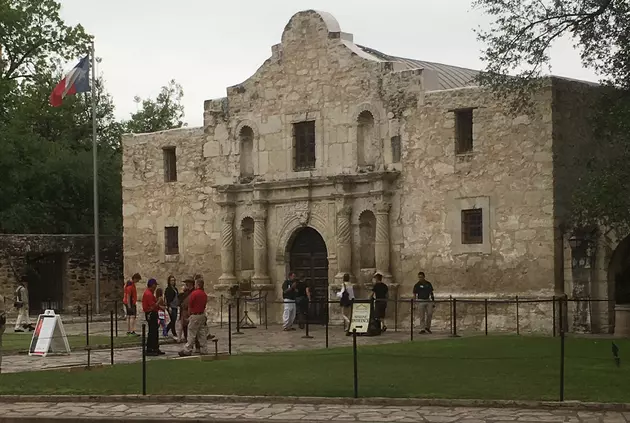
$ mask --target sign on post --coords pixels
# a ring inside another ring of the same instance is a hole
[[[70,353],[70,349],[66,334],[60,316],[55,314],[54,310],[45,310],[44,314],[39,315],[38,320],[33,335],[29,350],[29,356],[35,356],[46,357],[49,353],[58,354],[65,354]]]
[[[370,321],[371,321],[371,301],[367,300],[354,300],[352,307],[351,321],[349,331],[351,334],[355,329],[358,334],[367,334]]]

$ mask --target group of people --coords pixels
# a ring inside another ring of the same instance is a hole
[[[283,331],[294,331],[293,325],[297,315],[299,327],[303,328],[308,315],[309,305],[311,301],[311,289],[303,278],[298,278],[295,272],[291,271],[282,286],[283,304]],[[431,326],[433,311],[435,307],[435,298],[432,284],[426,278],[424,272],[418,272],[418,282],[413,286],[413,296],[416,303],[417,312],[420,319],[420,334],[432,334]],[[373,283],[370,298],[374,303],[373,316],[378,323],[380,332],[384,332],[388,329],[385,320],[390,288],[384,283],[382,274],[376,272],[373,277]],[[350,335],[350,329],[352,317],[352,305],[355,299],[354,289],[350,281],[350,275],[346,273],[343,277],[341,289],[337,294],[342,313],[346,335]]]
[[[167,285],[164,290],[158,286],[157,280],[152,278],[147,281],[147,285],[141,300],[142,307],[148,327],[146,343],[146,354],[151,357],[165,354],[159,347],[159,333],[161,328],[163,338],[167,337],[170,332],[177,342],[185,342],[183,349],[179,352],[179,356],[191,356],[193,349],[202,354],[208,354],[207,342],[215,336],[208,334],[206,307],[208,298],[204,288],[205,283],[200,275],[185,280],[180,292],[177,286],[176,278],[172,275],[167,278]],[[137,284],[141,279],[141,275],[137,273],[125,284],[124,290],[123,301],[127,318],[127,336],[137,336],[135,329],[137,314]]]

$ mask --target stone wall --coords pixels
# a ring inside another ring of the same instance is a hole
[[[95,285],[94,276],[94,237],[89,235],[0,235],[0,290],[10,304],[12,302],[18,279],[25,275],[29,281],[28,285],[30,298],[37,296],[33,270],[34,265],[32,260],[47,254],[56,254],[60,260],[60,275],[41,275],[43,283],[51,282],[60,276],[61,298],[64,313],[74,313],[85,308],[85,304],[91,304],[94,300]],[[102,236],[100,240],[101,277],[100,282],[101,310],[113,309],[114,301],[121,301],[122,295],[123,277],[122,273],[123,259],[121,237]],[[30,310],[35,313],[40,310]]]

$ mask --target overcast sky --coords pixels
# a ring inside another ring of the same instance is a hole
[[[184,88],[185,121],[191,126],[202,125],[203,100],[224,97],[226,87],[245,81],[271,55],[271,45],[279,43],[283,29],[292,15],[301,10],[312,9],[330,12],[339,21],[342,31],[354,33],[354,41],[392,55],[456,65],[481,70],[484,64],[479,60],[481,44],[477,42],[473,29],[488,24],[490,19],[471,7],[472,0],[391,0],[387,2],[371,0],[232,0],[228,1],[206,0],[61,0],[63,18],[70,24],[81,23],[95,38],[96,55],[104,59],[96,70],[104,75],[107,89],[114,98],[117,116],[124,119],[137,108],[132,98],[136,95],[143,97],[153,96],[171,79],[177,80]],[[555,44],[552,54],[553,74],[580,79],[597,80],[595,73],[582,68],[578,55],[566,39]],[[69,64],[68,71],[75,65]]]

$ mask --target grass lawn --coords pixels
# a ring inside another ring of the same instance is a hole
[[[358,349],[359,396],[544,400],[557,400],[559,389],[560,338],[493,336],[451,339],[377,346],[363,346]],[[230,394],[253,395],[353,396],[353,365],[351,348],[336,349],[234,356],[225,361],[167,360],[148,362],[148,394]],[[625,359],[630,356],[630,340],[615,341],[620,348],[623,365],[618,369],[613,362],[610,340],[568,338],[566,342],[565,400],[617,402],[630,402],[630,367]],[[0,375],[0,394],[136,394],[141,392],[141,364],[129,364],[78,372],[54,371]]]
[[[19,333],[9,332],[5,332],[2,338],[2,351],[4,355],[21,352],[26,353],[28,351],[32,337],[32,332]],[[67,337],[71,350],[82,350],[86,345],[86,339],[85,335],[68,335]],[[114,343],[115,347],[140,345],[140,337],[135,337],[119,336],[118,338],[114,337]],[[105,346],[109,348],[111,338],[107,335],[90,335],[90,344],[92,347],[101,346]]]

